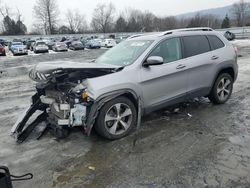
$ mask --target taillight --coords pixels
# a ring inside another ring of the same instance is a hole
[[[238,53],[238,49],[235,45],[234,47],[234,50],[236,54]]]

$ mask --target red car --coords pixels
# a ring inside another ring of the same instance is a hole
[[[5,47],[0,44],[0,55],[6,56],[6,54]]]

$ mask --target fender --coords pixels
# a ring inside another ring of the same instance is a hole
[[[211,91],[216,80],[220,72],[224,70],[225,69],[232,68],[234,72],[234,81],[236,81],[237,77],[237,70],[234,69],[236,68],[231,65],[225,64],[221,66],[219,67],[221,68],[218,68],[215,75],[213,79],[213,83],[212,81],[210,90]]]
[[[98,115],[100,110],[105,104],[113,99],[125,94],[132,94],[137,101],[137,106],[136,106],[138,110],[137,115],[137,128],[139,128],[141,122],[142,108],[142,103],[141,99],[135,92],[130,89],[121,89],[123,90],[119,90],[104,94],[101,96],[96,100],[94,102],[91,107],[90,112],[89,112],[86,124],[85,131],[87,134],[89,136],[94,125],[96,119]]]

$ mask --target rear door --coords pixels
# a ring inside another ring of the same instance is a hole
[[[143,99],[145,107],[149,111],[155,110],[164,106],[172,103],[179,102],[178,99],[182,99],[186,96],[187,88],[187,76],[185,62],[182,58],[182,47],[180,38],[176,37],[178,38],[173,38],[165,40],[155,47],[148,57],[153,56],[159,56],[163,58],[165,64],[154,66],[146,67],[142,67],[140,75],[140,84],[142,87],[143,95]]]
[[[210,80],[214,78],[213,68],[216,66],[215,61],[217,60],[215,56],[214,58],[212,53],[210,44],[206,35],[193,35],[191,36],[186,36],[182,37],[184,49],[184,57],[186,61],[188,78],[187,76],[188,84],[187,90],[190,98],[198,96],[207,95],[209,91],[211,82]]]

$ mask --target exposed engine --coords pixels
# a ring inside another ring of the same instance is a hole
[[[29,133],[35,126],[41,122],[46,121],[53,130],[61,129],[65,127],[83,126],[86,131],[86,124],[91,107],[95,101],[88,96],[87,87],[83,84],[86,79],[97,77],[112,73],[121,70],[119,67],[107,65],[101,65],[93,63],[58,62],[53,63],[41,63],[39,64],[31,70],[29,75],[31,79],[37,82],[36,88],[37,92],[32,98],[32,104],[18,120],[13,127],[11,132],[17,135],[17,139],[20,143],[26,138]],[[37,110],[43,112],[35,121],[25,128],[25,126],[29,119]]]

